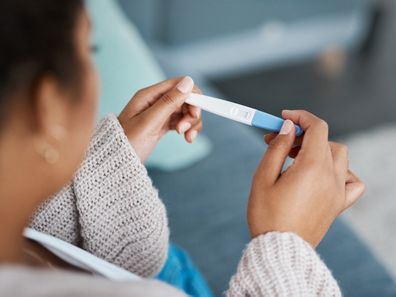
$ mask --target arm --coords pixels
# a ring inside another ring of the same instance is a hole
[[[104,259],[145,277],[155,275],[162,267],[167,257],[169,233],[165,208],[158,196],[158,192],[153,186],[145,168],[131,146],[117,118],[110,115],[101,122],[88,150],[88,156],[82,164],[74,179],[74,190],[76,194],[76,204],[79,215],[80,230],[83,248]]]
[[[38,231],[49,234],[72,244],[78,246],[81,241],[80,234],[80,230],[78,222],[78,213],[76,205],[76,198],[72,183],[63,188],[60,192],[46,200],[37,210],[34,215],[31,222],[30,227]]]
[[[82,247],[88,251],[108,261],[121,266],[141,276],[152,276],[160,270],[167,257],[168,239],[169,234],[165,209],[144,167],[128,141],[116,117],[110,115],[99,124],[91,142],[86,158],[71,184],[66,187],[59,193],[40,207],[30,225],[37,230],[47,233]]]
[[[311,246],[301,238],[292,233],[271,232],[264,235],[259,236],[251,241],[244,252],[239,264],[237,272],[231,279],[229,290],[227,292],[227,297],[249,296],[342,296],[336,281],[328,269]]]
[[[328,141],[328,128],[326,123],[309,113],[302,111],[286,111],[282,114],[287,119],[278,135],[273,134],[266,137],[269,146],[254,176],[248,204],[248,224],[252,238],[239,264],[238,271],[231,281],[228,296],[340,296],[341,292],[330,272],[314,250],[320,242],[336,217],[355,202],[363,194],[364,186],[348,167],[347,147]],[[295,128],[293,122],[300,125],[305,131],[303,138],[295,139]],[[294,162],[284,171],[283,167],[287,156],[294,158]]]
[[[176,130],[185,137],[186,141],[193,142],[195,137],[202,127],[199,108],[183,105],[191,91],[199,92],[190,77],[181,80],[177,77],[139,91],[125,108],[119,117],[110,116],[100,123],[92,140],[86,158],[71,184],[43,205],[37,212],[30,227],[83,247],[90,252],[104,259],[145,277],[154,275],[161,269],[167,255],[169,234],[165,209],[142,164],[161,137],[169,130]]]

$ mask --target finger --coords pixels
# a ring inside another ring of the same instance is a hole
[[[351,171],[349,170],[347,175],[346,188],[346,192],[345,209],[348,208],[356,202],[363,194],[365,190],[365,186],[363,182]]]
[[[294,147],[290,150],[289,155],[290,158],[295,159],[299,153],[301,149],[301,147],[299,146],[295,147]]]
[[[198,107],[190,105],[186,105],[188,106],[188,110],[189,114],[193,116],[194,118],[199,119],[201,116],[201,109]]]
[[[194,93],[199,94],[203,94],[201,90],[198,86],[194,85],[193,92]]]
[[[323,155],[328,148],[328,131],[329,131],[327,123],[321,119],[306,111],[300,110],[288,111],[290,110],[284,110],[281,115],[286,119],[288,119],[301,126],[305,133],[303,138],[302,147],[305,155],[309,157],[315,156],[317,160],[317,156]]]
[[[136,96],[138,100],[134,100],[134,101],[138,101],[142,98],[156,98],[158,99],[177,85],[181,80],[185,78],[186,77],[177,77],[169,79],[168,79],[148,87],[142,89],[135,94],[138,96]],[[202,93],[198,86],[194,85],[192,92],[200,94],[202,94]],[[151,104],[152,103],[153,103],[157,100],[152,100]]]
[[[153,97],[157,97],[158,99],[164,95],[166,93],[175,87],[181,81],[186,77],[175,77],[170,79],[162,81],[148,87],[142,89],[137,92],[135,96],[141,98],[148,97],[152,98]]]
[[[131,117],[138,114],[142,112],[151,106],[166,93],[170,91],[171,89],[175,88],[178,83],[184,78],[182,77],[177,77],[165,80],[150,86],[142,89],[137,92],[129,102],[123,110],[128,110],[128,116]],[[196,86],[194,86],[193,91],[195,93],[201,93],[201,90]]]
[[[297,137],[296,138],[293,146],[296,147],[301,147],[302,143],[303,143],[304,135]]]
[[[190,130],[194,130],[198,131],[199,134],[201,132],[203,128],[203,124],[202,121],[198,121],[198,123],[197,121]]]
[[[295,137],[295,127],[292,121],[286,120],[283,125],[277,137],[270,143],[266,152],[256,172],[257,178],[261,179],[268,184],[272,184],[276,182],[279,177],[285,161],[293,145]]]
[[[274,132],[269,134],[268,134],[264,136],[264,139],[267,144],[268,144],[279,134]],[[301,146],[301,145],[303,141],[303,137],[305,136],[301,135],[303,136],[296,137],[293,145],[294,147]]]
[[[342,182],[344,182],[349,167],[348,154],[348,147],[345,145],[333,142],[329,143],[333,158],[334,167]]]
[[[191,122],[187,121],[183,120],[185,121],[180,121],[176,126],[176,132],[179,134],[183,134],[189,130],[192,126]]]
[[[197,118],[200,118],[201,114],[201,109],[198,107],[187,104],[186,103],[187,109],[187,111],[193,116]],[[192,92],[198,94],[202,94],[202,92],[195,84]]]
[[[182,134],[189,130],[192,127],[198,123],[202,121],[201,120],[191,116],[190,114],[186,114],[188,115],[184,115],[178,122],[176,126],[176,131],[180,134]]]
[[[264,137],[265,143],[268,144],[274,139],[275,139],[278,134],[279,133],[272,132],[274,133],[266,134]]]
[[[145,111],[145,116],[151,120],[154,125],[163,125],[170,117],[173,113],[180,110],[183,104],[188,97],[192,90],[194,86],[194,82],[190,77],[186,76],[172,89],[164,94],[159,100],[157,100],[153,106]]]
[[[290,151],[288,156],[293,159],[295,159],[297,156],[301,148],[301,144],[303,140],[303,134],[302,136],[296,137],[292,148]],[[268,145],[278,134],[279,133],[271,133],[264,136],[265,141]]]
[[[126,106],[121,114],[125,114],[127,110],[128,117],[132,117],[135,115],[140,113],[145,110],[151,106],[161,97],[167,92],[174,88],[177,84],[182,78],[171,78],[173,79],[166,80],[150,86],[142,89],[135,93],[133,97]]]
[[[360,179],[352,170],[348,169],[345,183],[351,183],[359,181],[361,181]]]
[[[191,143],[195,140],[199,133],[202,129],[202,121],[194,126],[189,130],[185,133],[185,138],[187,142]]]

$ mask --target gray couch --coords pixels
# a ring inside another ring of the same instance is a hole
[[[227,288],[229,279],[235,271],[243,249],[249,240],[249,236],[246,223],[246,203],[248,198],[252,175],[265,149],[264,141],[251,128],[204,113],[204,133],[212,140],[213,150],[209,157],[188,168],[170,173],[151,169],[150,173],[168,209],[171,231],[171,239],[188,251],[202,272],[217,297]],[[396,296],[396,286],[389,274],[368,248],[353,232],[343,220],[337,220],[317,250],[333,272],[341,287],[345,296]],[[162,3],[162,1],[150,0],[138,3],[148,8],[134,11],[144,20],[150,17],[143,12],[159,12],[151,8],[154,2]],[[205,93],[225,97],[218,94],[207,85],[205,79],[200,79],[194,75],[195,80]],[[126,8],[136,6],[138,2],[120,0]],[[166,65],[163,65],[169,76],[180,74]],[[134,10],[127,10],[132,18]]]
[[[249,239],[246,221],[246,205],[253,173],[265,149],[264,143],[257,133],[250,128],[215,116],[204,113],[204,132],[212,141],[213,151],[209,157],[188,168],[171,173],[151,170],[150,173],[168,209],[171,229],[171,239],[188,251],[208,281],[216,296],[220,296],[227,287],[229,279],[235,271],[242,252]],[[343,220],[337,220],[319,247],[319,252],[336,277],[346,297],[357,296],[396,296],[396,286],[389,274],[368,248],[353,232]],[[204,81],[198,84],[210,93],[210,89],[204,87]]]

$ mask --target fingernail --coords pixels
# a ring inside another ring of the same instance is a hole
[[[183,122],[180,127],[180,133],[184,133],[189,129],[191,128],[191,123],[187,122]]]
[[[186,76],[178,83],[176,87],[181,93],[186,94],[190,93],[192,90],[194,86],[194,83],[191,77],[187,76]]]
[[[197,136],[198,132],[195,130],[193,130],[192,132],[191,130],[190,137],[191,142],[193,142]]]
[[[292,130],[294,126],[294,123],[293,122],[289,120],[285,120],[279,133],[279,135],[288,135]]]

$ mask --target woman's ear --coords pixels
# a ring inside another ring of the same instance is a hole
[[[62,90],[56,80],[50,76],[42,78],[39,84],[37,85],[35,94],[34,107],[32,111],[33,115],[33,120],[35,124],[35,134],[34,144],[36,152],[49,164],[54,164],[58,162],[60,157],[60,153],[67,135],[67,125],[71,118],[71,111],[68,102],[69,100],[63,95]]]
[[[35,96],[35,102],[33,111],[34,113],[34,119],[36,123],[39,134],[47,139],[47,141],[61,141],[64,137],[67,131],[68,122],[71,118],[70,99],[65,96],[56,79],[50,76],[44,76],[41,80],[36,89]]]

